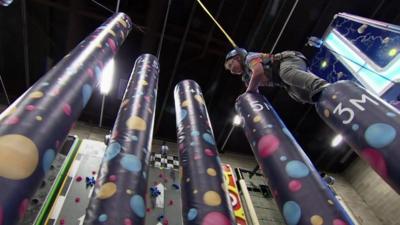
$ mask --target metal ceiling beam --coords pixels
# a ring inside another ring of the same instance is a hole
[[[28,89],[30,86],[30,79],[29,60],[29,47],[28,38],[27,23],[26,4],[26,0],[21,0],[21,8],[22,26],[22,30],[23,46],[24,62],[25,82],[26,89]]]

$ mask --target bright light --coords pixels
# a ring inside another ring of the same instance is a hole
[[[332,141],[331,143],[331,147],[335,147],[339,145],[342,141],[343,139],[342,135],[338,134],[340,135],[335,136]]]
[[[100,84],[100,92],[105,95],[106,95],[110,92],[112,84],[113,77],[115,64],[114,59],[111,59],[105,66],[103,71],[102,74]]]
[[[328,62],[324,60],[323,62],[322,60],[321,67],[322,68],[326,68],[328,66]]]
[[[239,126],[241,124],[241,120],[240,116],[236,115],[235,115],[233,119],[233,125],[235,126]]]

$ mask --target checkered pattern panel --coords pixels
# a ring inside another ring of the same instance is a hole
[[[178,170],[179,168],[179,158],[176,156],[169,155],[165,156],[160,155],[162,154],[157,153],[153,153],[151,154],[150,165],[159,168],[170,169],[172,168]]]

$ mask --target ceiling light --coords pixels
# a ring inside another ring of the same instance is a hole
[[[241,119],[239,115],[235,115],[233,119],[233,125],[235,126],[239,126],[241,123]]]
[[[342,141],[343,139],[342,135],[338,134],[340,135],[337,135],[333,138],[331,143],[331,147],[335,147],[339,145]]]
[[[111,59],[105,66],[102,73],[100,84],[100,92],[105,95],[106,95],[110,92],[112,84],[113,77],[115,64],[114,59]]]

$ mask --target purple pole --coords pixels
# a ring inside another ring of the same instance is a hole
[[[353,82],[347,81],[342,81],[333,84],[324,89],[316,106],[317,111],[320,116],[330,127],[343,136],[346,141],[357,153],[362,158],[367,161],[376,172],[398,193],[400,193],[400,140],[399,136],[400,128],[399,111],[392,106]]]
[[[8,6],[9,5],[14,1],[12,0],[0,0],[0,5],[4,6]]]
[[[326,184],[322,180],[309,159],[281,120],[268,101],[262,95],[250,93],[245,93],[238,98],[236,104],[236,110],[241,117],[244,123],[244,130],[258,163],[262,169],[272,190],[273,195],[285,220],[288,225],[320,225],[324,224],[339,225],[353,224],[336,199]]]
[[[87,211],[84,224],[114,224],[135,225],[144,224],[144,219],[146,211],[145,200],[148,167],[150,156],[154,119],[159,68],[159,63],[155,56],[148,54],[144,54],[137,59],[120,108],[112,133],[110,142],[107,148],[100,170],[96,186]]]
[[[131,28],[131,21],[127,15],[120,13],[111,17],[97,29],[28,90],[20,100],[1,115],[0,128],[0,225],[10,225],[15,224],[22,218],[29,203],[29,199],[33,194],[50,166],[70,129],[87,103],[95,86],[98,82],[102,72],[103,65],[111,59],[128,34]]]
[[[222,169],[215,142],[212,129],[206,107],[201,90],[198,84],[191,80],[185,80],[177,84],[175,88],[175,104],[177,124],[177,133],[179,149],[181,180],[182,209],[184,225],[232,225],[236,224],[228,202],[228,198],[224,183]]]

